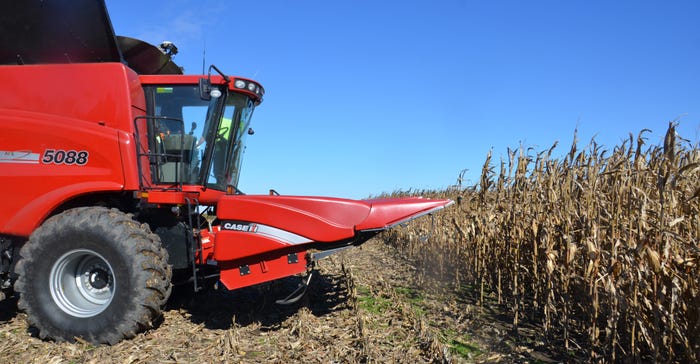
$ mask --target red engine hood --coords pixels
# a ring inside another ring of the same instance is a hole
[[[447,199],[428,199],[417,197],[364,200],[354,200],[335,198],[319,197],[253,195],[227,195],[220,199],[217,206],[217,217],[222,221],[260,224],[283,230],[319,242],[334,242],[354,238],[357,232],[383,230],[441,209],[453,202]]]

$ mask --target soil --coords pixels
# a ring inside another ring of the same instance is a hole
[[[499,362],[545,363],[563,361],[562,356],[539,339],[537,330],[520,327],[518,334],[512,332],[504,308],[482,309],[475,305],[468,290],[454,290],[450,284],[440,283],[428,277],[394,248],[375,238],[358,248],[352,248],[318,262],[307,293],[299,302],[285,306],[274,303],[293,291],[301,281],[302,277],[293,277],[269,284],[233,291],[213,289],[193,295],[189,286],[176,289],[166,307],[162,323],[156,328],[113,346],[94,346],[85,342],[59,343],[37,339],[32,328],[27,327],[25,314],[17,311],[15,298],[0,302],[0,358],[7,363],[216,363],[304,362],[340,363],[397,362],[407,363],[446,362],[466,363]]]

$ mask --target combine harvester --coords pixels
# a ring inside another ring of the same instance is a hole
[[[314,261],[340,249],[361,244],[383,230],[446,207],[452,201],[415,198],[356,200],[333,198],[242,194],[237,188],[244,145],[254,108],[262,102],[264,89],[257,81],[226,75],[212,64],[207,75],[185,75],[170,57],[178,51],[170,42],[156,47],[132,38],[115,35],[103,0],[27,0],[2,3],[0,11],[0,188],[8,193],[0,209],[0,299],[14,293],[19,295],[18,307],[25,311],[40,337],[69,342],[79,338],[97,344],[113,344],[149,328],[160,316],[174,284],[190,284],[196,292],[208,281],[217,279],[230,290],[310,272]],[[278,302],[290,303],[303,294],[303,289]]]

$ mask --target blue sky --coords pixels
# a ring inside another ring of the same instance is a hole
[[[157,44],[166,39],[175,43],[181,52],[174,58],[188,73],[201,74],[204,47],[207,65],[212,63],[229,74],[254,78],[266,87],[265,100],[255,112],[253,124],[256,134],[249,138],[239,187],[247,193],[266,193],[271,187],[284,194],[361,198],[401,189],[439,189],[455,183],[460,171],[468,168],[465,183],[475,184],[487,153],[492,149],[496,162],[510,148],[522,145],[544,151],[558,140],[561,155],[567,152],[577,127],[580,147],[585,147],[592,137],[610,150],[630,135],[648,127],[650,143],[660,143],[670,120],[679,119],[679,134],[697,145],[700,129],[700,1],[377,1],[357,0],[237,1],[215,0],[124,1],[106,0],[115,32]]]

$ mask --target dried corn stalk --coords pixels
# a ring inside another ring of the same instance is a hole
[[[535,154],[524,148],[508,151],[508,160],[500,162],[500,171],[496,176],[488,154],[478,186],[454,191],[421,191],[428,195],[457,199],[460,205],[437,215],[434,236],[427,242],[416,238],[430,228],[430,219],[414,221],[408,229],[391,231],[386,238],[417,258],[421,257],[426,274],[448,281],[459,277],[460,286],[475,287],[481,306],[494,302],[510,308],[515,329],[525,319],[540,325],[552,344],[585,355],[592,361],[615,361],[625,357],[635,361],[700,361],[700,226],[700,152],[698,145],[676,136],[675,123],[670,123],[662,146],[646,146],[645,129],[608,152],[592,141],[586,149],[578,150],[576,139],[563,159],[552,158],[556,144],[546,151]]]

